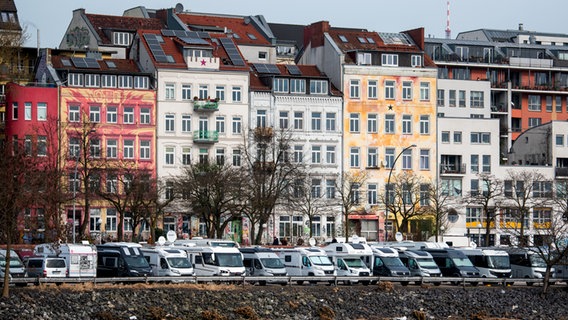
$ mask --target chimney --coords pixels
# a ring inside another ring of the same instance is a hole
[[[519,31],[524,31],[523,23],[519,23],[518,28]]]

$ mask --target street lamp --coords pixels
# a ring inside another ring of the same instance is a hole
[[[391,207],[387,204],[390,204],[390,195],[388,191],[390,184],[391,177],[397,161],[404,152],[409,149],[416,147],[416,146],[417,145],[413,144],[412,145],[405,147],[396,157],[391,165],[387,182],[387,190],[386,195],[387,195],[386,199],[387,203],[386,214],[384,225],[385,231],[385,241],[388,241],[388,234],[387,225],[389,213]]]

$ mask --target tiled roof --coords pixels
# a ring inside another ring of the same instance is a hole
[[[71,57],[67,56],[59,55],[52,55],[51,60],[52,64],[55,69],[63,69],[71,71],[82,71],[90,73],[115,73],[119,74],[130,73],[139,73],[140,70],[134,60],[126,59],[109,59],[97,60],[99,68],[80,68],[76,67],[72,61]],[[63,60],[67,60],[66,64],[65,66]],[[113,65],[116,67],[111,67]]]
[[[102,43],[111,44],[112,40],[107,37],[105,30],[117,30],[135,32],[140,29],[159,30],[165,28],[165,26],[159,19],[151,18],[128,17],[92,14],[86,14],[87,17],[100,38]]]
[[[387,40],[387,36],[397,35],[401,38],[408,38],[403,34],[380,34],[376,32],[371,32],[364,30],[331,29],[328,32],[333,39],[336,45],[344,52],[360,50],[372,50],[404,52],[422,52],[414,43],[404,43],[404,41],[397,43],[390,42]]]
[[[212,14],[203,14],[183,12],[176,15],[187,25],[190,30],[196,31],[216,29],[218,33],[224,33],[225,28],[235,34],[234,39],[237,45],[249,45],[268,46],[272,44],[262,33],[258,31],[250,21],[250,17],[216,15]]]
[[[287,64],[278,64],[276,65],[281,74],[275,76],[285,77],[296,78],[308,78],[315,79],[319,78],[328,80],[328,77],[322,72],[314,65],[296,65],[300,71],[300,75],[294,75],[290,73]],[[252,91],[271,91],[270,87],[263,82],[261,78],[266,77],[257,72],[254,67],[251,70],[249,79],[250,89]],[[340,96],[341,92],[334,87],[330,81],[330,90],[332,95],[336,96]],[[275,75],[268,75],[266,76],[271,77]]]

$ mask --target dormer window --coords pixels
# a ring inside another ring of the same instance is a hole
[[[357,56],[357,64],[360,65],[370,65],[372,64],[372,60],[371,53],[358,53]]]
[[[419,55],[412,55],[411,60],[411,66],[414,67],[421,67],[422,65],[422,57]]]
[[[199,58],[200,57],[212,57],[213,55],[211,50],[193,49],[185,49],[186,56]]]
[[[113,44],[115,45],[126,46],[130,45],[132,39],[132,35],[130,33],[124,32],[113,32]]]
[[[382,54],[382,66],[398,66],[398,55],[396,54]]]

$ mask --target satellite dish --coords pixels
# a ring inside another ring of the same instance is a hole
[[[355,235],[353,236],[352,237],[351,242],[355,244],[359,243],[359,237]]]
[[[309,242],[310,246],[314,246],[316,245],[316,241],[315,238],[311,237],[309,240]]]
[[[170,241],[168,242],[173,243],[177,238],[177,237],[176,233],[172,230],[170,230],[169,232],[168,230],[166,237],[167,237],[167,241]]]
[[[166,239],[162,236],[161,235],[158,239],[157,243],[158,241],[158,245],[159,243],[162,247],[166,242]]]
[[[403,240],[403,236],[401,232],[397,232],[395,235],[395,239],[398,243],[399,242]]]
[[[476,242],[472,241],[470,247],[471,245],[471,248],[475,249],[477,246]]]
[[[176,13],[180,13],[184,11],[184,8],[182,4],[181,3],[177,3],[175,7],[175,11]]]

